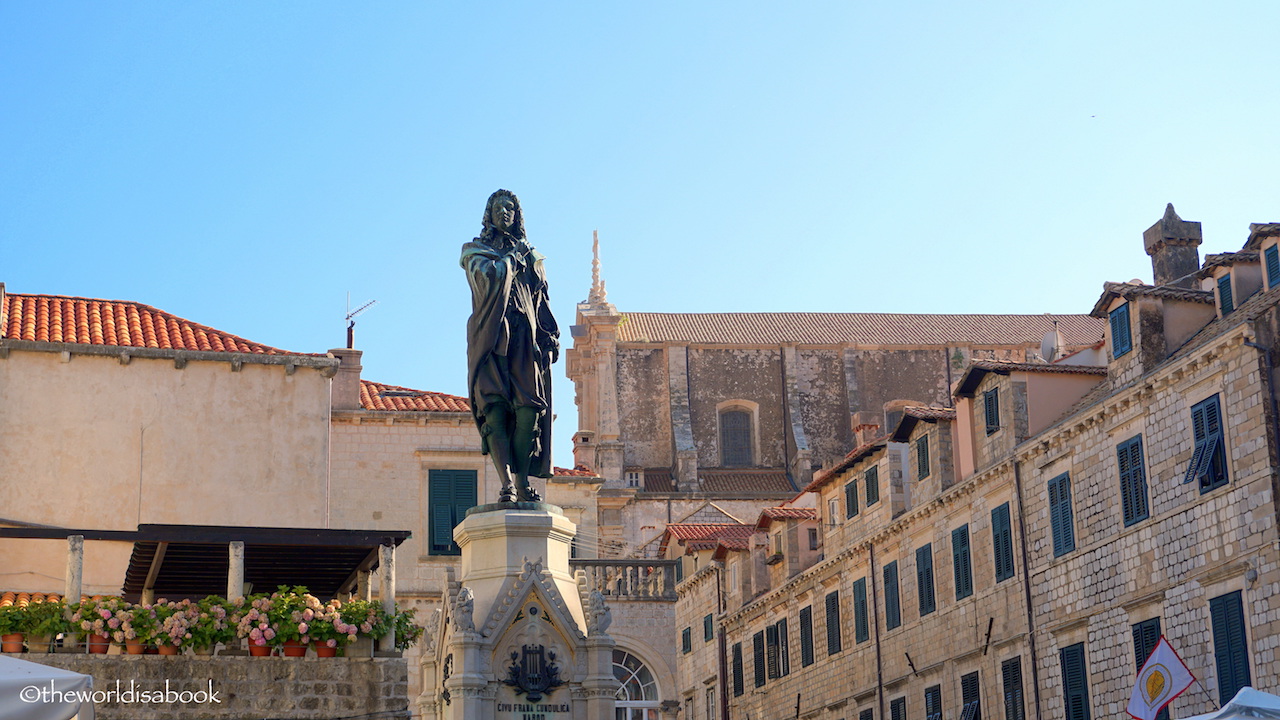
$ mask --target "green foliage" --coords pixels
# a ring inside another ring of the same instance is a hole
[[[30,631],[31,623],[31,618],[26,608],[15,605],[0,607],[0,635],[6,635],[16,633],[26,633]]]

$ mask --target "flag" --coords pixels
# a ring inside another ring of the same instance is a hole
[[[1129,715],[1140,720],[1153,720],[1164,707],[1189,687],[1196,680],[1178,655],[1162,635],[1156,646],[1138,674],[1127,708]]]

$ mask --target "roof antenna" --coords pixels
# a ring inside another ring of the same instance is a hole
[[[371,300],[365,303],[353,311],[351,309],[350,294],[348,291],[347,296],[347,312],[345,319],[347,322],[347,349],[354,349],[354,337],[355,317],[378,302],[377,300]]]

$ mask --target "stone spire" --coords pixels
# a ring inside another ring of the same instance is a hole
[[[598,237],[598,230],[594,230],[593,236],[592,284],[587,301],[591,305],[603,305],[607,303],[607,292],[605,288],[605,283],[600,276],[599,242]]]

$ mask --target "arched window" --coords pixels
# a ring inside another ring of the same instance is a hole
[[[613,672],[621,685],[616,695],[616,705],[615,720],[659,720],[659,700],[656,682],[650,670],[636,657],[625,651],[614,649],[613,654]]]
[[[746,467],[753,465],[753,459],[751,413],[740,409],[729,409],[720,413],[720,436],[721,466],[726,467]]]

